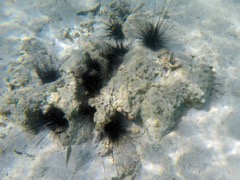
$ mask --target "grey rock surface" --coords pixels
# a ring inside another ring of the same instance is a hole
[[[214,81],[212,68],[206,65],[199,65],[196,67],[192,67],[191,63],[177,58],[168,50],[162,50],[158,52],[153,52],[140,47],[132,50],[125,56],[124,61],[114,76],[109,82],[107,86],[102,89],[100,95],[90,100],[90,104],[97,109],[94,119],[98,128],[107,123],[110,115],[116,110],[126,113],[129,119],[130,120],[141,119],[143,125],[143,129],[146,130],[151,139],[157,142],[168,132],[172,129],[179,118],[179,116],[186,106],[197,108],[203,107],[210,93]]]

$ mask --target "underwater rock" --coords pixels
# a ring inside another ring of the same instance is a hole
[[[138,47],[126,54],[124,61],[120,66],[119,69],[109,82],[107,86],[103,88],[98,96],[89,100],[90,104],[95,107],[97,111],[94,117],[97,128],[101,128],[110,117],[114,110],[119,109],[123,112],[127,113],[130,120],[140,118],[143,123],[143,127],[151,139],[157,142],[168,132],[172,129],[179,118],[179,116],[186,106],[197,108],[203,107],[208,97],[213,84],[213,75],[212,68],[206,65],[198,65],[192,68],[191,64],[177,58],[168,50],[165,49],[157,52],[155,52]]]
[[[54,82],[42,85],[30,87],[23,88],[20,90],[14,90],[7,93],[4,100],[6,102],[4,108],[9,111],[8,115],[8,119],[16,123],[24,126],[26,131],[29,131],[28,125],[35,121],[39,118],[39,112],[45,113],[48,108],[53,105],[57,107],[62,109],[65,114],[65,117],[68,119],[69,127],[66,131],[60,134],[60,140],[64,146],[65,145],[72,144],[78,142],[86,141],[86,137],[88,140],[91,133],[92,135],[92,130],[82,129],[81,128],[85,122],[87,117],[80,117],[78,112],[81,102],[78,102],[75,95],[76,85],[74,78],[71,74],[69,75],[65,75],[64,78],[65,79],[61,78]],[[81,134],[77,137],[76,133]],[[78,138],[81,137],[81,139]]]
[[[85,15],[89,14],[87,13],[92,13],[94,16],[99,12],[101,5],[99,2],[96,6],[89,10],[83,10],[76,12],[76,15],[80,16]]]
[[[21,124],[28,131],[29,125],[42,119],[39,117],[45,115],[51,106],[58,108],[62,118],[67,120],[67,126],[56,137],[63,146],[74,147],[73,152],[80,149],[78,145],[84,145],[93,141],[96,136],[105,132],[105,137],[98,141],[92,146],[86,145],[85,149],[78,154],[79,158],[74,157],[74,163],[80,164],[76,171],[81,167],[82,163],[88,164],[90,158],[101,157],[102,162],[106,157],[105,172],[110,179],[134,178],[140,171],[142,159],[139,155],[144,148],[135,147],[139,140],[133,141],[133,138],[144,136],[149,138],[153,144],[159,143],[163,136],[171,131],[185,108],[192,108],[201,109],[205,104],[213,86],[214,74],[210,66],[203,64],[194,64],[186,60],[177,58],[169,49],[163,49],[153,51],[137,44],[131,43],[124,49],[122,44],[117,44],[115,49],[101,42],[96,46],[89,36],[80,36],[78,49],[73,50],[69,56],[64,60],[64,66],[71,66],[69,70],[56,66],[61,76],[48,83],[36,83],[36,80],[41,81],[39,77],[30,80],[29,73],[33,62],[51,62],[51,56],[46,46],[37,39],[31,38],[23,40],[22,49],[23,55],[20,62],[11,65],[11,70],[13,77],[8,81],[11,91],[7,92],[1,102],[0,112],[6,114],[7,118],[17,124]],[[124,3],[115,18],[128,22],[130,15],[135,10]],[[119,132],[119,125],[112,125],[109,129],[109,124],[114,123],[113,114],[120,114],[129,124],[129,128],[122,126]],[[78,12],[78,15],[85,15],[89,13],[99,13],[100,4],[91,10]],[[93,27],[95,20],[82,25],[94,31]],[[63,38],[67,38],[74,42],[69,30],[68,30]],[[120,60],[110,70],[110,60]],[[26,70],[26,78],[19,84],[21,78],[20,74]],[[88,160],[81,162],[81,160],[89,150]],[[116,2],[112,7],[112,12],[118,11]],[[59,59],[60,65],[63,65],[63,59]],[[119,54],[119,49],[125,51]],[[131,28],[122,28],[130,31]],[[113,136],[114,142],[110,143]],[[70,151],[67,158],[70,159]]]

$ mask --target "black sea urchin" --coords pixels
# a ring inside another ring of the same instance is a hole
[[[107,30],[108,32],[107,37],[112,38],[113,38],[117,41],[122,41],[124,38],[124,34],[122,30],[122,24],[116,21],[110,21],[110,23],[106,24],[107,26]]]
[[[90,55],[91,54],[86,53],[85,56],[85,61],[84,59],[85,67],[85,71],[90,73],[91,74],[96,74],[101,73],[102,67],[99,61],[95,59],[92,59]]]
[[[103,77],[99,74],[93,74],[93,75],[88,72],[83,72],[82,77],[82,84],[85,89],[90,96],[97,94],[102,87],[103,83]]]
[[[107,60],[108,62],[108,68],[111,73],[114,69],[116,69],[121,64],[123,60],[123,56],[129,51],[128,46],[124,46],[122,42],[117,42],[116,40],[116,45],[113,45],[109,43],[104,43],[102,49],[100,51],[100,56]]]
[[[51,106],[44,115],[44,122],[47,128],[51,130],[53,132],[57,134],[59,134],[65,131],[66,131],[69,126],[68,121],[64,116],[65,116],[65,114],[60,108],[53,106]]]
[[[96,113],[96,108],[94,107],[88,106],[90,105],[85,105],[85,106],[81,108],[81,113],[80,111],[81,115],[86,116],[88,116],[93,123],[94,114]]]
[[[103,142],[100,153],[102,156],[106,156],[111,155],[111,156],[116,167],[117,174],[121,174],[121,178],[119,179],[124,179],[124,177],[130,169],[132,170],[136,168],[136,164],[138,164],[139,160],[138,156],[136,152],[136,149],[131,136],[130,125],[131,122],[125,117],[122,113],[115,111],[113,115],[109,117],[110,122],[109,122],[103,126],[99,134],[99,140]]]
[[[121,113],[117,112],[115,112],[113,116],[110,117],[111,121],[109,123],[105,124],[102,130],[100,135],[102,139],[107,140],[110,145],[112,146],[119,145],[119,142],[120,144],[122,140],[124,140],[128,133],[127,128],[126,130],[127,126],[124,124],[125,118]]]
[[[144,24],[138,23],[137,27],[138,29],[138,38],[143,46],[144,46],[154,51],[156,51],[163,48],[166,48],[169,41],[169,31],[171,31],[172,27],[170,27],[166,24],[164,23],[163,18],[161,21],[160,17],[156,23],[147,20],[146,19]]]
[[[85,54],[84,63],[85,67],[81,67],[77,68],[76,73],[75,71],[75,76],[80,84],[78,86],[82,86],[84,91],[88,94],[87,95],[91,97],[97,94],[103,86],[103,82],[105,78],[104,68],[103,67],[97,59],[92,59],[88,53]],[[80,90],[82,90],[81,87],[77,88]]]
[[[42,62],[44,61],[38,62],[33,64],[33,68],[37,74],[38,76],[41,80],[42,84],[44,84],[52,82],[58,79],[61,75],[59,69],[54,63],[51,58],[49,61],[50,62]]]
[[[66,131],[69,126],[68,121],[64,116],[65,116],[65,113],[59,108],[54,106],[50,106],[50,107],[44,115],[41,110],[34,112],[31,113],[35,115],[35,118],[33,118],[29,119],[28,124],[31,131],[35,134],[37,134],[41,132],[54,132],[55,134],[59,134],[65,131]],[[28,114],[29,117],[32,114]]]

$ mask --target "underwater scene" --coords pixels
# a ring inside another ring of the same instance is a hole
[[[234,0],[188,0],[34,0],[0,0],[0,179],[7,180],[37,179],[54,180],[108,180],[112,179],[157,180],[195,180],[202,179],[237,180],[240,176],[240,53],[240,0]]]

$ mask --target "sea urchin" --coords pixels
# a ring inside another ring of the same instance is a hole
[[[49,61],[50,62],[42,62],[44,61],[36,63],[33,64],[33,68],[40,79],[42,83],[43,84],[50,83],[58,79],[61,75],[58,68],[54,63],[51,58]]]
[[[121,142],[128,133],[127,128],[126,130],[126,125],[124,123],[125,118],[121,113],[117,112],[115,112],[113,116],[110,117],[111,121],[109,123],[105,124],[100,134],[103,139],[108,141],[109,145],[110,144],[112,145],[110,146],[119,145]]]
[[[52,132],[56,134],[59,134],[65,131],[66,131],[69,126],[68,121],[64,116],[65,116],[65,113],[59,108],[52,105],[47,109],[47,112],[43,114],[41,110],[39,110],[35,112],[30,112],[29,111],[28,116],[33,115],[35,115],[35,118],[30,118],[28,124],[29,129],[35,134],[37,134],[41,132],[47,132],[47,134],[50,132]]]
[[[114,69],[117,69],[122,62],[123,60],[123,56],[127,53],[129,49],[128,46],[124,46],[122,42],[117,42],[117,40],[115,45],[113,45],[107,42],[103,44],[103,46],[100,51],[100,56],[107,60],[108,64],[108,68],[111,73]]]
[[[117,41],[122,41],[124,38],[124,34],[122,30],[122,24],[118,22],[114,21],[110,21],[110,23],[106,24],[107,26],[107,30],[108,32],[107,37],[112,38],[113,38]]]
[[[156,23],[146,20],[144,24],[142,26],[139,22],[137,26],[138,30],[138,38],[143,46],[144,46],[154,51],[156,51],[163,48],[166,48],[169,41],[169,31],[172,29],[168,25],[164,23],[164,21],[159,18],[157,22]]]

